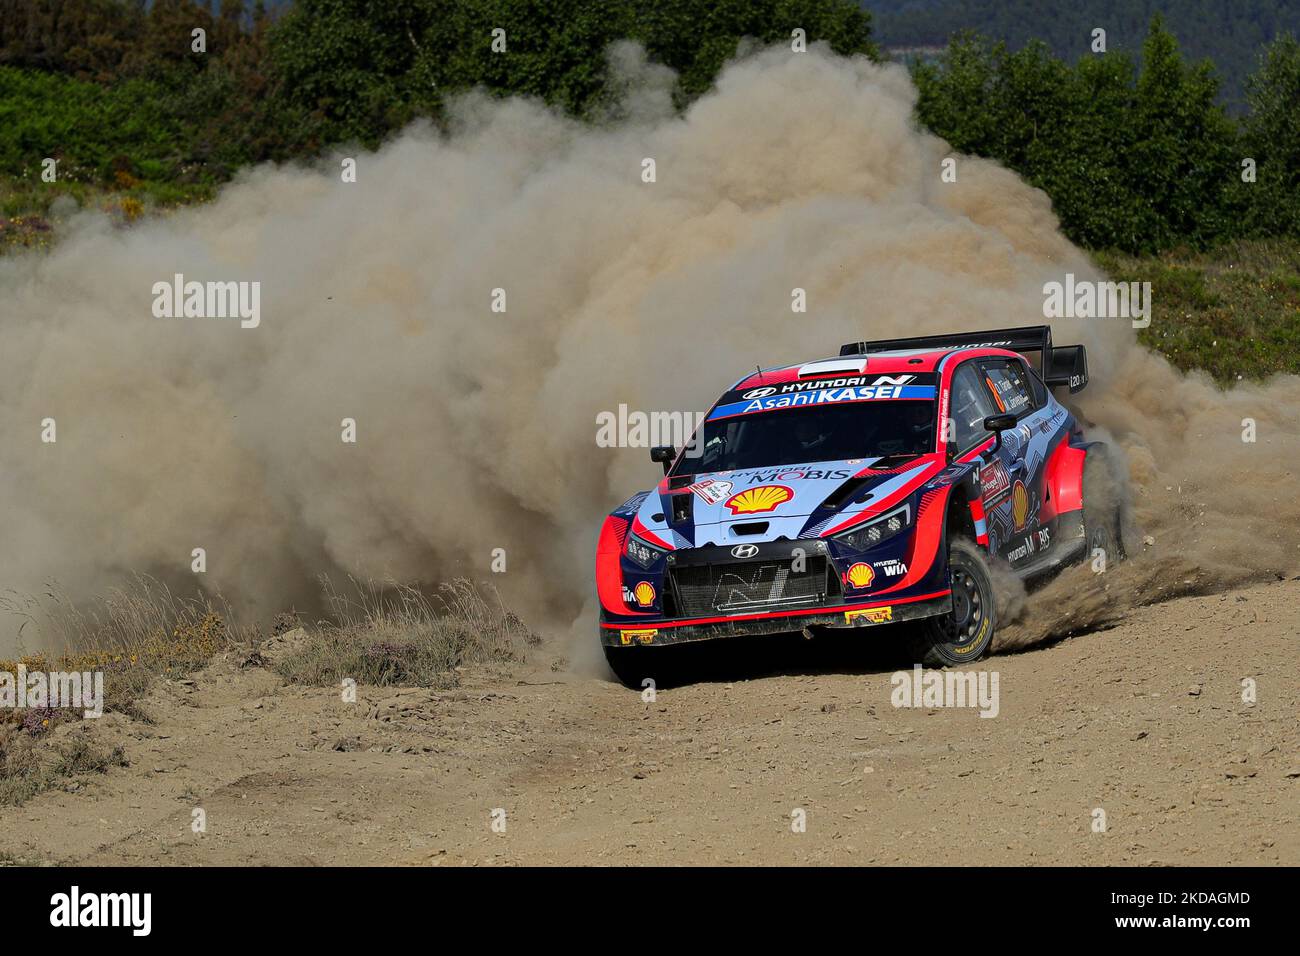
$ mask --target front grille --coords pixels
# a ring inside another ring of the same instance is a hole
[[[682,616],[693,617],[816,606],[841,593],[836,578],[828,572],[827,559],[823,556],[803,557],[801,570],[795,570],[793,560],[772,560],[678,567],[669,570],[674,609]]]

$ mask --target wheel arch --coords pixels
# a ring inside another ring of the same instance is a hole
[[[973,468],[963,479],[953,484],[948,500],[944,526],[944,553],[946,554],[951,540],[959,537],[971,540],[987,551],[988,541],[982,497],[974,478],[975,472]]]
[[[1107,454],[1109,446],[1104,441],[1089,441],[1076,444],[1064,441],[1053,455],[1047,476],[1047,481],[1057,515],[1081,510],[1083,506],[1083,475],[1086,462],[1090,454]]]

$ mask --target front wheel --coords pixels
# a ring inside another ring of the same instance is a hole
[[[991,644],[996,625],[996,611],[993,587],[985,554],[976,544],[964,539],[956,539],[950,545],[949,564],[952,593],[952,609],[948,614],[921,622],[913,647],[913,660],[927,667],[954,666],[975,661],[986,654]]]
[[[668,686],[680,679],[677,659],[683,649],[668,647],[624,647],[604,645],[604,656],[615,677],[626,687],[642,690],[651,685],[658,687]]]

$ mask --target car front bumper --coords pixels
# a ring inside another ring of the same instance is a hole
[[[616,623],[601,621],[600,638],[605,646],[661,646],[736,636],[781,633],[800,630],[808,627],[851,628],[918,620],[948,613],[951,609],[951,590],[945,590],[888,601],[877,598],[867,603],[845,603],[794,610],[724,616],[636,621]]]

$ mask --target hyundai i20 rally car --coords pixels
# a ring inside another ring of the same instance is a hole
[[[1049,389],[1081,390],[1089,381],[1084,346],[1053,347],[1047,326],[847,344],[837,358],[755,371],[735,383],[709,411],[688,447],[651,449],[666,474],[654,489],[633,496],[607,516],[598,538],[596,568],[600,638],[614,674],[632,686],[659,673],[667,645],[736,635],[909,624],[892,630],[927,667],[973,662],[988,650],[998,621],[989,566],[1000,562],[1021,578],[1033,580],[1098,548],[1118,554],[1118,511],[1087,490],[1103,478],[1105,445],[1084,440],[1080,426]]]

